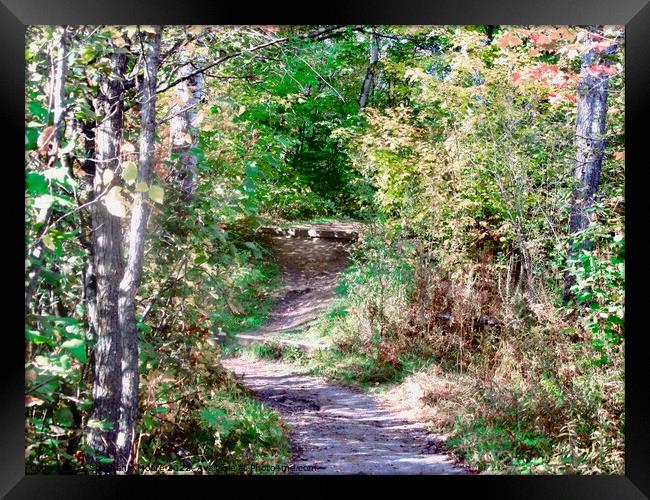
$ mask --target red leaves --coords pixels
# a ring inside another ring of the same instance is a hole
[[[155,162],[153,166],[153,171],[156,176],[161,179],[165,179],[167,175],[167,170],[165,166],[162,162]]]
[[[522,39],[515,35],[510,33],[507,33],[501,36],[497,42],[497,46],[503,49],[505,48],[518,46],[523,44]]]
[[[523,72],[512,72],[512,83],[515,85],[537,83],[546,87],[550,87],[549,91],[547,95],[549,103],[554,104],[565,102],[576,103],[576,98],[571,92],[559,92],[558,90],[566,87],[571,83],[575,83],[578,79],[578,75],[565,72],[556,65],[550,64],[545,64],[527,70]]]
[[[609,66],[604,64],[596,64],[586,67],[584,70],[587,75],[592,76],[599,76],[605,74],[609,75],[613,75],[617,74],[617,70],[613,66]]]
[[[556,104],[560,103],[564,101],[568,101],[573,103],[577,102],[575,96],[571,94],[566,92],[560,93],[553,92],[549,92],[548,97],[550,104]]]
[[[497,46],[504,49],[523,45],[526,40],[529,47],[529,56],[536,56],[543,51],[563,54],[571,58],[590,50],[600,53],[610,48],[614,42],[613,37],[617,37],[620,30],[610,27],[606,31],[606,36],[597,33],[582,31],[578,34],[575,29],[567,27],[540,27],[534,31],[519,29],[505,33],[496,42]]]
[[[279,29],[279,26],[275,25],[263,25],[259,26],[260,30],[264,32],[266,34],[274,34],[278,33]]]
[[[569,60],[593,50],[597,54],[611,48],[615,42],[611,35],[617,36],[617,32],[610,29],[606,36],[584,30],[578,31],[564,27],[557,28],[543,27],[533,31],[525,32],[521,30],[503,36],[497,43],[502,48],[518,43],[514,40],[527,39],[530,46],[528,56],[538,55],[541,51],[554,52],[565,57]],[[534,84],[548,88],[548,101],[552,104],[567,102],[576,102],[573,93],[560,91],[579,81],[580,77],[591,76],[614,76],[620,71],[620,67],[605,63],[601,59],[598,63],[583,68],[580,75],[567,68],[552,64],[542,64],[538,66],[517,71],[512,73],[511,77],[513,85]]]
[[[541,49],[549,51],[554,50],[560,42],[573,42],[576,38],[575,32],[566,27],[552,28],[554,27],[546,27],[530,33],[529,38],[532,44]]]
[[[37,145],[39,153],[43,154],[47,153],[50,148],[54,143],[55,135],[56,131],[56,127],[52,126],[48,126],[41,132],[37,140]]]
[[[25,407],[29,407],[36,406],[43,404],[44,402],[46,402],[39,398],[31,396],[26,396],[25,399]]]
[[[541,82],[547,85],[553,85],[559,87],[565,86],[569,82],[570,77],[556,65],[550,64],[546,64],[537,67],[531,70],[532,77]]]
[[[547,86],[551,86],[557,88],[561,88],[565,87],[570,83],[577,81],[577,75],[570,74],[560,69],[557,65],[549,64],[545,64],[527,70],[523,72],[512,72],[512,80],[513,84],[518,85],[522,83],[535,82]]]
[[[554,47],[556,40],[555,40],[545,33],[541,32],[532,32],[529,37],[532,43],[537,46],[546,49],[550,49]]]
[[[401,367],[401,363],[397,356],[397,352],[396,348],[392,345],[385,341],[382,341],[378,346],[378,353],[381,359],[387,363],[391,364],[395,369],[399,369]]]
[[[597,42],[587,45],[588,48],[593,50],[597,53],[603,52],[604,51],[610,48],[613,44],[609,41],[599,41],[601,42]]]

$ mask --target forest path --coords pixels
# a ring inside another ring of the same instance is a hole
[[[379,396],[330,383],[320,378],[302,374],[297,367],[277,362],[262,361],[248,356],[222,359],[224,366],[232,371],[265,403],[279,412],[289,427],[294,456],[293,466],[315,466],[315,470],[293,470],[299,474],[465,474],[465,469],[454,464],[451,457],[440,451],[440,442],[419,424],[410,422],[385,405]],[[334,296],[338,275],[347,265],[348,255],[345,241],[338,238],[313,238],[295,235],[274,235],[271,242],[284,278],[282,298],[275,307],[267,324],[255,332],[237,336],[240,343],[265,342],[278,333],[287,332],[312,321],[325,311]],[[350,227],[329,225],[322,228],[329,231],[354,230]],[[319,347],[296,342],[304,347]]]
[[[279,412],[289,429],[294,456],[292,462],[294,474],[465,474],[467,470],[455,464],[452,458],[440,450],[440,441],[428,433],[421,424],[410,422],[388,407],[375,395],[332,384],[320,378],[301,374],[293,366],[277,362],[262,361],[246,356],[223,359],[223,365],[237,374],[248,388],[267,405]],[[301,466],[311,468],[299,470]]]
[[[327,309],[336,292],[337,278],[347,265],[349,243],[357,238],[359,224],[349,223],[337,223],[283,228],[268,228],[263,233],[267,244],[272,250],[282,275],[283,285],[278,294],[278,299],[265,325],[253,332],[239,333],[234,342],[223,337],[228,343],[245,344],[275,340],[279,343],[308,349],[325,347],[324,345],[305,341],[283,339],[278,341],[274,337],[308,325]]]

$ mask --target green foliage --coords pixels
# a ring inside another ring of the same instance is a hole
[[[607,206],[597,205],[591,208],[596,220],[586,230],[577,234],[572,241],[572,250],[568,264],[570,275],[574,277],[575,281],[571,289],[572,297],[567,309],[572,312],[580,315],[584,329],[590,333],[592,346],[599,355],[596,363],[607,364],[611,362],[608,353],[622,343],[624,330],[625,241],[622,223],[617,214]]]
[[[258,236],[259,226],[290,221],[359,220],[369,221],[329,310],[302,335],[334,346],[312,354],[271,343],[250,348],[256,356],[299,362],[315,374],[363,387],[395,383],[433,364],[475,381],[478,395],[446,430],[453,436],[449,445],[482,470],[525,473],[621,473],[623,460],[624,244],[624,83],[622,47],[611,59],[605,159],[589,228],[578,235],[569,234],[568,222],[573,188],[575,89],[581,43],[574,28],[482,26],[375,26],[382,46],[368,107],[359,110],[359,90],[368,70],[370,30],[362,27],[343,29],[327,41],[302,36],[309,27],[171,27],[165,28],[159,82],[173,83],[187,53],[200,65],[234,52],[206,76],[187,151],[197,162],[197,189],[190,202],[179,191],[179,153],[168,154],[169,119],[178,101],[174,87],[157,95],[157,142],[152,182],[136,184],[140,122],[136,89],[126,85],[121,170],[103,181],[113,186],[104,204],[127,225],[131,195],[146,192],[152,209],[141,285],[137,298],[141,391],[136,453],[139,468],[175,465],[207,470],[216,465],[282,464],[289,458],[287,439],[276,415],[252,398],[220,369],[219,356],[237,348],[218,349],[212,336],[256,329],[268,318],[280,273]],[[124,53],[130,83],[141,70],[138,37],[151,34],[151,26],[71,27],[65,93],[68,118],[61,131],[62,158],[47,164],[38,139],[53,122],[49,83],[57,27],[32,26],[27,29],[25,108],[25,205],[26,281],[36,276],[26,318],[26,463],[83,469],[83,428],[106,423],[89,421],[94,343],[88,279],[93,245],[86,194],[90,178],[79,168],[93,148],[86,135],[102,119],[93,108],[102,76],[111,74],[110,54]],[[565,277],[574,277],[571,303],[561,304]],[[286,40],[250,51],[276,34]]]
[[[255,200],[256,211],[287,219],[309,218],[334,214],[357,215],[364,203],[368,203],[360,177],[331,133],[336,127],[359,124],[355,100],[358,93],[358,80],[366,73],[365,62],[361,57],[366,47],[355,41],[353,36],[346,35],[335,45],[326,48],[320,43],[303,41],[298,53],[279,52],[280,63],[261,59],[244,68],[233,67],[231,71],[252,74],[264,82],[262,87],[235,81],[226,88],[222,86],[214,89],[217,104],[213,107],[209,125],[200,135],[209,163],[214,162],[228,178],[238,178],[243,192]],[[341,65],[349,65],[345,73],[340,72]]]
[[[255,473],[255,466],[284,466],[289,458],[289,445],[285,431],[276,414],[246,393],[245,389],[231,382],[220,382],[217,390],[211,390],[198,409],[188,412],[182,411],[184,401],[182,395],[179,402],[178,394],[171,390],[165,393],[166,398],[176,396],[173,403],[154,408],[143,415],[143,424],[146,437],[143,443],[142,456],[139,466],[144,470],[173,470],[174,468],[248,474]],[[189,407],[196,406],[190,403]]]

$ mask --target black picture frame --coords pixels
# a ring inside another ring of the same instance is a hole
[[[283,5],[273,2],[259,4],[161,0],[99,2],[95,0],[0,0],[0,33],[2,60],[0,83],[0,104],[4,121],[11,125],[4,135],[4,175],[16,175],[17,181],[4,184],[3,195],[16,194],[19,205],[25,178],[14,165],[21,165],[24,119],[24,48],[25,26],[35,24],[356,24],[605,24],[624,24],[626,28],[626,203],[627,207],[626,240],[628,269],[626,283],[626,396],[625,476],[483,476],[371,477],[327,477],[328,482],[363,482],[363,488],[376,487],[382,491],[389,481],[401,488],[418,485],[428,495],[442,495],[440,485],[452,489],[454,497],[469,495],[482,497],[541,499],[641,499],[650,497],[650,397],[647,355],[650,344],[644,326],[643,292],[647,274],[642,252],[645,182],[644,147],[647,140],[643,124],[648,121],[650,81],[650,6],[647,0],[552,0],[544,2],[532,0],[456,0],[448,3],[401,0],[397,2],[341,2],[337,0],[319,4],[300,3]],[[313,491],[304,477],[256,478],[211,476],[121,477],[25,475],[24,450],[24,341],[22,334],[20,296],[7,274],[4,333],[0,338],[3,355],[1,386],[3,405],[0,415],[0,493],[7,498],[77,498],[174,496],[187,495],[189,487],[206,487],[216,495],[225,495],[224,485],[248,492],[251,486],[276,489],[283,494],[312,495]],[[11,241],[24,231],[23,223],[6,205],[2,228],[13,231]],[[18,244],[10,243],[5,248],[9,253],[4,262],[5,270],[13,271],[13,263],[23,261]]]

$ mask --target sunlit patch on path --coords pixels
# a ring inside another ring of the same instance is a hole
[[[302,226],[291,228],[267,228],[261,232],[272,250],[282,273],[283,285],[280,290],[269,320],[264,326],[256,331],[238,334],[236,342],[242,344],[271,340],[274,336],[288,332],[300,327],[304,327],[326,311],[335,294],[338,277],[347,265],[349,244],[357,238],[358,225],[341,223],[337,224]],[[282,343],[296,345],[307,348],[320,348],[325,346],[302,341],[283,340]]]
[[[243,383],[267,404],[279,412],[291,430],[291,438],[295,453],[294,465],[314,466],[317,470],[303,473],[333,474],[464,474],[465,470],[439,449],[439,441],[418,424],[406,421],[384,406],[375,395],[331,384],[319,378],[300,374],[294,366],[242,357],[223,359],[223,364],[242,378]],[[282,272],[284,285],[268,323],[257,331],[237,336],[238,343],[265,342],[277,335],[308,324],[325,311],[334,297],[338,275],[347,267],[349,242],[357,237],[353,227],[320,226],[315,234],[330,236],[322,237],[307,234],[315,228],[302,228],[298,231],[270,231],[270,243]],[[324,347],[305,344],[301,341],[295,341],[301,347]]]
[[[223,360],[223,364],[242,378],[243,383],[268,405],[278,411],[289,426],[295,453],[294,465],[315,466],[315,471],[301,473],[320,474],[466,474],[466,470],[455,464],[449,456],[439,450],[439,442],[419,425],[401,419],[381,404],[377,396],[328,383],[322,379],[297,373],[295,367],[275,362],[266,362],[243,356]]]

